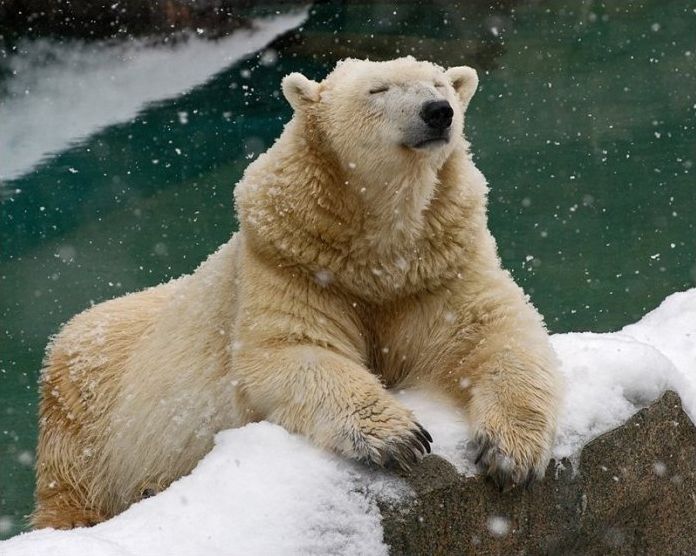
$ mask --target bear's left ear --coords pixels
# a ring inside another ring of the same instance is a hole
[[[282,81],[282,90],[285,97],[295,111],[299,111],[305,108],[309,105],[319,100],[319,83],[309,79],[300,73],[294,72],[284,77]]]
[[[466,109],[478,86],[478,78],[477,73],[473,68],[466,66],[450,67],[445,73],[451,82],[461,101],[464,111]]]

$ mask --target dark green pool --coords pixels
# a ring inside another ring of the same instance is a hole
[[[94,303],[189,272],[236,228],[231,193],[245,166],[277,136],[291,112],[278,93],[281,76],[298,70],[318,79],[342,56],[385,58],[411,54],[447,65],[467,63],[478,68],[482,85],[469,110],[468,130],[477,162],[491,184],[490,221],[504,262],[542,311],[552,332],[614,330],[637,319],[669,294],[696,284],[696,3],[649,0],[641,2],[503,2],[493,9],[485,2],[362,4],[324,3],[312,10],[305,26],[272,44],[275,55],[252,55],[192,91],[148,107],[137,116],[72,144],[28,173],[0,185],[0,518],[0,539],[17,533],[32,505],[33,459],[36,434],[37,377],[46,340],[72,315]]]

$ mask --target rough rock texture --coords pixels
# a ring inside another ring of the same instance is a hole
[[[696,554],[696,429],[683,410],[677,394],[669,392],[651,406],[640,411],[622,426],[596,439],[583,449],[575,474],[569,461],[551,462],[545,480],[530,489],[499,493],[493,485],[479,477],[464,478],[446,461],[435,456],[428,457],[407,479],[417,495],[409,504],[382,507],[385,540],[393,554],[444,554],[509,555],[514,554],[605,555]]]

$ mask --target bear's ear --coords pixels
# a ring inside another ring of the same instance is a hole
[[[451,67],[444,73],[449,79],[458,95],[461,101],[463,108],[466,109],[478,86],[478,78],[477,73],[473,68],[466,66]]]
[[[319,100],[319,83],[311,80],[299,73],[295,72],[284,77],[282,81],[282,90],[285,97],[296,112]]]

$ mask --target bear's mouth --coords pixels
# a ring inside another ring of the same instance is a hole
[[[427,137],[417,142],[411,144],[410,147],[416,149],[422,149],[427,148],[434,147],[446,144],[449,142],[449,133],[444,133],[439,135],[431,136]]]
[[[444,144],[448,143],[448,137],[437,137],[433,138],[429,138],[421,141],[412,146],[414,148],[423,148],[440,144]]]

